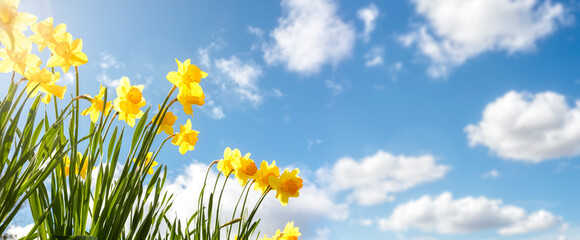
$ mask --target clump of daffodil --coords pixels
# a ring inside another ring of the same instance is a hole
[[[199,69],[197,66],[191,64],[189,59],[188,59],[182,63],[176,59],[178,67],[178,72],[169,72],[166,77],[172,84],[179,88],[179,92],[177,96],[178,101],[183,105],[183,109],[186,114],[191,115],[193,114],[192,106],[193,104],[201,106],[205,103],[205,96],[203,90],[199,84],[202,78],[206,78],[207,74]]]
[[[149,164],[152,160],[152,152],[149,152],[146,156],[145,162],[144,164],[145,166]],[[154,172],[153,167],[159,164],[157,162],[153,160],[153,162],[148,170],[147,174],[152,175]],[[136,158],[135,158],[131,161],[136,162]]]
[[[65,73],[67,73],[71,66],[78,66],[87,63],[88,61],[86,54],[82,52],[82,48],[83,44],[81,39],[77,39],[73,40],[71,33],[65,33],[63,38],[54,47],[54,49],[51,49],[53,55],[48,59],[47,63],[47,67],[55,67],[60,66]]]
[[[273,176],[269,176],[268,180],[271,186],[276,192],[276,198],[278,198],[282,205],[285,206],[287,205],[289,197],[299,197],[299,191],[303,185],[303,179],[296,175],[299,173],[299,169],[294,169],[291,173],[286,169],[279,178]]]
[[[88,160],[86,157],[83,161],[83,156],[82,153],[78,152],[77,153],[77,162],[76,173],[82,177],[82,179],[86,179],[86,176],[88,168]],[[70,170],[70,159],[68,155],[66,155],[64,156],[65,166],[65,176],[66,178],[69,174]],[[83,162],[83,165],[79,172],[78,164],[79,166],[81,161],[82,162]]]
[[[0,72],[6,73],[14,71],[18,74],[23,75],[27,68],[34,67],[38,67],[41,65],[41,61],[39,57],[29,52],[31,51],[30,46],[25,48],[18,48],[13,50],[5,48],[0,50],[0,56],[3,60],[0,63]]]
[[[301,234],[298,227],[294,227],[294,223],[293,221],[287,223],[283,231],[281,233],[279,229],[278,229],[274,235],[273,234],[272,238],[268,238],[265,236],[260,240],[297,240],[301,235]]]
[[[63,100],[66,90],[67,86],[59,86],[54,83],[60,78],[60,72],[53,73],[49,71],[45,68],[41,70],[37,67],[33,67],[25,72],[24,76],[28,81],[26,90],[30,97],[34,97],[40,91],[46,94],[41,101],[46,104],[50,103],[51,99],[53,95]]]
[[[177,115],[176,117],[171,111],[167,111],[163,119],[160,123],[160,127],[157,132],[158,135],[161,131],[164,131],[167,135],[172,135],[174,131],[173,129],[173,125],[174,125],[177,119]],[[158,114],[156,114],[152,119],[152,123],[157,118]]]
[[[251,159],[250,158],[251,153],[247,153],[244,157],[242,157],[235,159],[231,163],[231,164],[234,169],[235,176],[238,180],[240,184],[240,185],[244,186],[248,181],[249,179],[253,179],[254,176],[257,171],[257,168],[255,162]]]
[[[191,129],[191,121],[188,119],[185,125],[180,125],[180,132],[174,135],[172,140],[172,144],[179,146],[179,152],[183,155],[188,151],[193,151],[197,142],[198,138],[198,133],[200,132]]]
[[[30,24],[34,23],[37,19],[37,17],[31,14],[22,12],[18,12],[19,0],[0,0],[0,42],[5,45],[9,49],[21,48],[27,43],[26,38],[23,33]]]
[[[271,176],[278,178],[280,175],[279,169],[276,165],[275,161],[271,162],[273,163],[269,165],[266,161],[262,161],[260,167],[256,172],[254,176],[255,182],[254,189],[257,190],[261,191],[263,193],[270,187],[269,178]]]
[[[91,101],[91,106],[83,111],[81,115],[85,116],[89,114],[90,114],[90,118],[93,123],[97,122],[99,117],[99,113],[104,111],[104,115],[107,116],[109,113],[111,109],[111,105],[112,105],[110,101],[105,104],[104,100],[103,99],[106,89],[101,84],[100,89],[100,90],[98,95],[94,96],[94,98],[89,98],[90,103]]]
[[[38,51],[43,51],[45,47],[49,46],[49,49],[54,50],[54,48],[58,43],[66,40],[66,24],[62,23],[54,27],[53,23],[53,19],[54,18],[50,17],[45,20],[37,23],[35,23],[30,26],[31,30],[36,34],[32,35],[27,38],[32,42],[38,44]]]
[[[224,151],[223,155],[223,159],[220,159],[217,165],[217,167],[218,171],[222,172],[226,177],[234,171],[234,168],[231,163],[241,157],[241,154],[238,148],[231,150],[229,146]]]
[[[119,115],[119,120],[124,120],[129,126],[133,127],[135,124],[135,120],[142,117],[143,113],[140,109],[140,107],[146,106],[146,102],[142,95],[143,85],[139,85],[131,86],[130,81],[127,77],[122,77],[120,81],[119,85],[116,89],[118,97],[115,99],[113,104],[115,111],[117,111]]]
[[[283,234],[281,239],[286,240],[297,240],[301,235],[301,234],[298,227],[294,227],[294,221],[287,223],[282,234]]]

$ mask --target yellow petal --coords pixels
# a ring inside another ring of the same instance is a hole
[[[181,144],[179,150],[179,152],[183,155],[186,153],[188,148],[187,148],[186,144]]]

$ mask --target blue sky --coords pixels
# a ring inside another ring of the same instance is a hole
[[[157,161],[169,168],[169,187],[177,196],[175,207],[180,212],[193,211],[190,197],[199,184],[198,174],[212,161],[221,158],[224,147],[238,148],[243,152],[251,152],[255,161],[274,160],[281,166],[299,167],[306,183],[300,197],[284,208],[274,202],[267,203],[261,211],[265,231],[283,227],[286,221],[295,220],[303,233],[303,239],[530,239],[580,239],[580,192],[576,184],[580,179],[580,33],[576,19],[580,4],[575,1],[515,0],[468,0],[350,1],[327,0],[243,1],[41,1],[22,1],[20,10],[36,14],[42,21],[51,15],[57,23],[65,23],[75,38],[82,38],[89,63],[80,67],[83,93],[95,94],[99,83],[112,88],[123,75],[129,77],[132,84],[146,84],[144,94],[148,104],[159,104],[171,87],[165,76],[176,69],[175,59],[189,59],[210,75],[202,81],[207,104],[194,110],[193,128],[201,132],[195,151],[180,156],[175,145],[167,145]],[[188,117],[176,106],[179,124],[184,124]]]

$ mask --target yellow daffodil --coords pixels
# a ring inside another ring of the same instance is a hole
[[[41,61],[39,57],[35,55],[30,53],[30,47],[26,48],[16,49],[14,51],[6,48],[0,50],[0,56],[3,60],[0,63],[0,72],[6,73],[14,71],[23,76],[27,68],[32,67],[38,67],[41,65]]]
[[[274,240],[272,238],[268,238],[267,235],[263,235],[265,236],[261,239],[259,240]]]
[[[257,171],[257,168],[255,162],[251,159],[250,158],[251,153],[247,153],[244,157],[238,158],[231,162],[232,167],[234,168],[234,172],[236,177],[241,185],[243,186],[247,183],[249,179],[253,179],[253,177]]]
[[[203,90],[199,84],[202,78],[207,77],[207,73],[203,72],[196,66],[191,64],[189,59],[188,59],[182,63],[176,59],[178,67],[178,72],[171,72],[167,74],[166,78],[177,87],[179,88],[179,92],[177,96],[178,101],[183,105],[184,112],[189,115],[192,115],[193,111],[192,109],[192,105],[198,105],[200,106],[204,104],[205,94],[204,96]]]
[[[196,143],[198,139],[198,133],[200,132],[191,129],[191,121],[188,119],[185,125],[180,125],[180,132],[175,135],[172,140],[172,144],[179,146],[179,151],[183,156],[189,149],[189,151],[193,151]]]
[[[262,191],[263,194],[270,186],[270,184],[268,180],[270,176],[272,176],[278,178],[280,175],[279,169],[276,165],[275,161],[274,160],[270,166],[266,161],[262,161],[260,167],[257,171],[254,176],[255,182],[254,189],[257,190]]]
[[[146,157],[144,165],[148,165],[151,162],[152,158],[152,152],[149,152],[146,156]],[[150,168],[149,168],[147,173],[150,175],[152,175],[154,172],[153,167],[159,164],[155,161],[153,161]],[[131,161],[136,162],[136,158],[135,158]]]
[[[280,231],[280,229],[277,229],[275,234],[271,237],[273,238],[266,238],[266,235],[263,240],[277,240],[281,239],[283,234]]]
[[[205,102],[205,96],[203,92],[203,90],[199,84],[195,83],[193,83],[190,87],[186,88],[180,89],[178,94],[177,97],[178,101],[182,104],[184,112],[188,115],[192,115],[193,113],[192,105],[197,105],[202,106]]]
[[[232,165],[232,162],[237,159],[241,157],[241,153],[240,152],[237,148],[232,151],[228,146],[224,151],[223,158],[218,162],[217,167],[218,171],[222,172],[226,177],[230,175],[234,169]]]
[[[146,101],[142,96],[143,85],[130,86],[130,80],[126,77],[122,77],[120,81],[119,85],[116,89],[118,98],[115,99],[113,103],[115,111],[117,111],[119,115],[119,120],[125,120],[129,126],[133,127],[135,124],[135,120],[142,117],[143,113],[139,108],[146,105]]]
[[[26,71],[24,75],[28,81],[26,90],[30,97],[35,97],[38,91],[44,92],[46,94],[41,101],[46,104],[50,103],[53,95],[59,97],[57,98],[63,99],[66,91],[67,86],[61,86],[54,84],[60,77],[59,71],[54,74],[45,68],[41,70],[37,67],[33,67]]]
[[[18,12],[19,0],[0,0],[0,42],[5,45],[8,49],[12,49],[21,48],[27,45],[28,41],[23,33],[30,24],[34,23],[37,19],[37,17],[31,14],[22,12]]]
[[[189,85],[194,82],[196,83],[200,83],[201,79],[207,77],[208,74],[200,70],[196,65],[192,65],[190,59],[188,59],[182,63],[177,59],[175,59],[178,66],[178,72],[171,72],[167,74],[166,78],[172,83],[176,86],[180,88],[185,87]]]
[[[161,125],[157,132],[158,135],[161,131],[164,131],[167,135],[172,135],[174,130],[173,131],[173,126],[175,123],[177,119],[177,115],[176,117],[171,111],[167,111],[160,125]],[[157,115],[155,115],[152,119],[153,122],[157,117]]]
[[[38,44],[38,51],[42,51],[48,46],[52,51],[58,43],[66,40],[66,24],[62,23],[53,28],[53,19],[54,18],[50,17],[45,20],[37,23],[35,23],[30,26],[31,30],[36,34],[32,35],[27,38],[32,42]]]
[[[88,100],[91,102],[91,106],[83,111],[81,115],[85,116],[89,114],[92,122],[95,123],[98,121],[99,117],[99,112],[103,112],[104,109],[104,114],[106,117],[109,113],[111,109],[111,105],[112,105],[110,101],[105,104],[104,100],[103,99],[106,89],[101,84],[99,94]]]
[[[276,198],[278,198],[282,205],[285,206],[287,205],[289,197],[299,197],[299,190],[303,187],[303,182],[302,178],[298,177],[299,169],[294,169],[291,173],[286,169],[279,178],[273,176],[269,176],[268,180],[271,186],[276,192]]]
[[[294,225],[293,221],[288,223],[287,223],[282,234],[282,238],[279,239],[284,240],[297,240],[301,235],[301,234],[298,227],[294,227]]]
[[[82,153],[78,152],[77,153],[77,162],[76,173],[82,177],[84,179],[86,179],[86,176],[88,168],[88,163],[89,159],[87,158],[86,157],[83,161],[83,157]],[[70,167],[70,159],[68,155],[66,155],[64,156],[65,166],[65,177],[69,175]],[[83,162],[83,165],[79,173],[78,165],[81,163],[79,162]]]
[[[53,51],[52,50],[53,55],[49,59],[47,63],[47,67],[55,67],[60,66],[66,74],[71,66],[78,66],[87,63],[88,61],[86,54],[82,52],[82,48],[83,44],[81,39],[75,39],[73,42],[72,37],[69,33],[65,33],[63,39],[55,45]]]

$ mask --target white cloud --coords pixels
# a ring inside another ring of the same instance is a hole
[[[280,98],[284,96],[284,94],[278,89],[274,88],[273,91],[273,95],[276,97]]]
[[[361,205],[373,205],[394,199],[393,193],[401,192],[420,184],[437,180],[442,178],[450,170],[449,166],[437,164],[434,157],[430,155],[412,156],[405,156],[403,155],[395,156],[388,152],[380,151],[375,154],[364,158],[358,161],[348,157],[344,157],[340,159],[330,168],[320,168],[317,172],[320,181],[327,184],[332,191],[349,191],[348,199],[356,202]]]
[[[207,113],[210,117],[216,120],[219,120],[225,118],[226,116],[223,110],[222,106],[216,104],[216,102],[212,100],[210,100],[206,102],[206,103],[202,108],[203,111]]]
[[[360,219],[358,223],[363,226],[368,226],[372,225],[373,221],[370,219]]]
[[[261,38],[263,36],[263,32],[261,28],[252,26],[248,26],[248,30],[251,34],[255,35],[259,38]]]
[[[276,229],[282,228],[290,221],[295,221],[295,226],[300,227],[301,232],[307,236],[310,232],[313,236],[316,230],[311,227],[323,219],[329,219],[335,221],[345,220],[349,214],[348,205],[336,203],[329,192],[316,186],[306,178],[304,178],[304,186],[300,191],[300,197],[291,199],[286,207],[282,206],[275,197],[275,192],[271,192],[265,199],[259,209],[256,217],[261,219],[258,231],[261,231],[261,237],[264,234],[272,235]],[[174,202],[171,210],[169,212],[169,220],[176,216],[182,220],[194,213],[197,207],[197,203],[198,195],[201,189],[208,165],[201,163],[193,163],[185,168],[184,172],[176,177],[175,180],[169,182],[166,186],[167,191],[174,194]],[[226,185],[226,189],[222,198],[223,211],[222,216],[230,218],[233,210],[242,188],[235,179],[230,179]],[[207,189],[212,189],[217,175],[214,165],[209,173]],[[259,196],[257,191],[252,190],[248,201],[253,205]],[[223,175],[220,179],[219,186],[223,186]]]
[[[70,85],[74,84],[76,79],[75,80],[75,75],[74,73],[69,71],[70,72],[64,73],[66,74],[61,75],[61,78],[57,81],[65,85]]]
[[[283,17],[279,18],[279,26],[270,33],[274,41],[273,43],[265,44],[263,48],[265,61],[269,64],[283,63],[289,71],[293,71],[306,74],[310,74],[319,72],[322,66],[328,64],[336,65],[343,60],[350,56],[355,42],[355,34],[354,27],[350,24],[345,23],[337,14],[337,4],[332,0],[283,0],[281,4],[284,13]]]
[[[103,84],[108,87],[116,88],[119,85],[120,81],[121,78],[115,79],[110,78],[104,69],[100,74],[96,76],[97,81]]]
[[[223,73],[233,86],[232,88],[226,88],[229,90],[234,90],[239,96],[241,100],[250,102],[255,106],[261,104],[263,98],[257,86],[258,78],[262,75],[262,71],[259,66],[242,63],[236,56],[233,56],[228,59],[223,59],[223,58],[215,60],[216,67]]]
[[[214,106],[211,111],[211,115],[213,118],[218,120],[221,119],[225,118],[225,114],[224,114],[222,109],[221,106]]]
[[[315,240],[326,240],[330,239],[331,230],[329,228],[325,227],[326,228],[318,229],[316,232],[316,236]]]
[[[362,36],[365,42],[368,42],[370,39],[370,34],[374,31],[375,27],[375,22],[377,18],[379,15],[379,11],[377,7],[373,4],[371,3],[370,5],[361,9],[357,12],[358,17],[363,21],[365,26],[364,29]]]
[[[115,79],[111,78],[108,74],[107,70],[110,68],[114,68],[118,69],[120,68],[124,68],[124,63],[118,61],[116,57],[106,52],[102,52],[100,53],[101,59],[101,61],[99,65],[101,68],[101,73],[96,76],[96,80],[101,83],[108,87],[112,87],[115,88],[117,87],[119,83],[121,78]]]
[[[399,73],[403,70],[404,64],[401,62],[396,62],[389,66],[388,70],[391,77],[395,82],[398,78]]]
[[[28,235],[29,231],[33,228],[34,224],[35,223],[32,223],[25,226],[18,226],[10,225],[6,230],[5,234],[9,236],[14,236],[18,238],[22,238]]]
[[[561,218],[555,216],[551,213],[544,210],[540,210],[529,215],[525,218],[515,223],[511,226],[499,229],[498,233],[503,235],[522,234],[527,233],[533,231],[538,231],[543,230],[552,226],[561,221]]]
[[[506,51],[510,54],[517,52],[535,50],[537,41],[553,33],[558,26],[569,21],[567,12],[562,4],[548,1],[537,0],[413,0],[418,15],[425,19],[425,22],[419,24],[416,30],[400,38],[405,46],[416,44],[420,53],[428,57],[431,62],[427,72],[432,78],[447,77],[450,68],[462,64],[468,59],[487,51]]]
[[[436,238],[432,237],[419,237],[415,238],[410,239],[412,240],[437,240]]]
[[[555,216],[549,212],[542,210],[529,214],[523,209],[517,206],[505,205],[498,199],[489,199],[485,197],[481,197],[475,198],[471,196],[459,199],[453,199],[452,194],[448,192],[445,192],[435,198],[426,195],[417,200],[413,200],[397,206],[389,218],[379,220],[379,229],[386,231],[405,231],[412,227],[427,232],[435,232],[445,234],[466,233],[494,229],[501,235],[521,234],[530,232],[543,230],[552,226],[560,222],[561,218]]]
[[[106,52],[102,52],[100,53],[101,59],[100,67],[103,69],[107,69],[111,67],[116,68],[122,68],[124,67],[124,63],[118,61],[115,56]]]
[[[208,48],[204,49],[198,49],[198,53],[200,61],[200,65],[201,65],[207,68],[211,67],[211,62],[209,52],[210,49]]]
[[[564,157],[576,156],[580,154],[580,100],[576,100],[575,106],[569,106],[564,96],[553,92],[547,92],[535,94],[511,91],[503,96],[488,104],[482,113],[483,118],[477,125],[471,124],[465,128],[469,141],[470,146],[481,145],[487,146],[492,152],[503,158],[528,162],[537,163],[549,159]]]
[[[215,57],[216,51],[226,44],[222,39],[219,38],[206,47],[198,49],[198,61],[205,71],[209,73],[208,79],[205,83],[210,85],[204,86],[204,92],[206,96],[206,105],[201,109],[213,119],[222,119],[226,117],[226,113],[232,109],[245,109],[248,107],[256,108],[263,103],[264,99],[269,96],[279,97],[283,93],[276,89],[271,93],[259,87],[259,79],[263,74],[261,66],[239,58],[233,55],[228,58],[219,57]]]
[[[403,67],[403,63],[401,62],[397,62],[392,65],[391,66],[391,70],[395,72],[399,72],[402,71]]]
[[[379,66],[383,64],[383,53],[384,51],[382,47],[374,47],[364,55],[365,60],[365,66],[368,67],[372,67]]]
[[[332,80],[328,79],[326,80],[325,81],[325,86],[332,91],[333,95],[339,95],[345,90],[345,86],[342,84]]]
[[[482,177],[485,178],[494,178],[494,179],[499,177],[500,173],[496,170],[494,169],[488,172],[484,173]]]
[[[310,151],[312,147],[314,147],[316,145],[322,144],[323,141],[320,139],[312,140],[314,139],[307,139],[308,147],[307,145],[307,150]]]
[[[560,228],[559,230],[562,232],[565,232],[569,229],[570,225],[569,223],[563,223]]]

